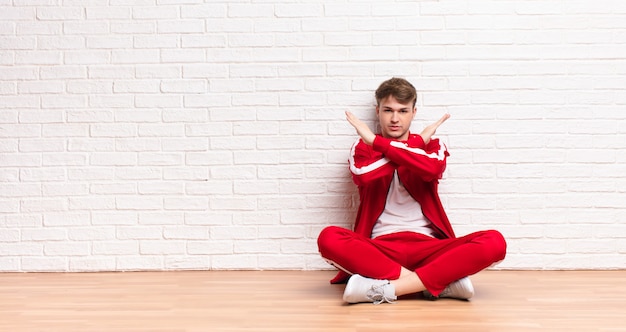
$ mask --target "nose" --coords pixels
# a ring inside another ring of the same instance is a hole
[[[398,113],[396,112],[392,112],[391,121],[393,122],[397,122],[399,117]]]

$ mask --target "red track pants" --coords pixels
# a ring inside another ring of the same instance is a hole
[[[435,296],[445,289],[447,285],[459,279],[476,273],[504,259],[506,252],[506,243],[502,235],[498,231],[492,230],[476,232],[462,237],[451,239],[438,239],[411,232],[403,232],[385,235],[372,239],[365,237],[345,228],[330,226],[322,231],[318,238],[318,246],[322,257],[328,260],[337,267],[351,274],[359,274],[369,278],[394,280],[399,278],[401,267],[414,271],[419,277],[426,288]]]

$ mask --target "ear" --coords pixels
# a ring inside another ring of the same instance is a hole
[[[375,112],[376,110],[376,115],[377,119],[379,117],[379,113],[380,109],[379,110],[379,105],[376,105]]]

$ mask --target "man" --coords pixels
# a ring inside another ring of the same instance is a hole
[[[352,147],[349,162],[353,180],[358,187],[360,203],[353,231],[335,226],[326,227],[318,236],[318,246],[322,257],[340,270],[331,283],[347,282],[343,298],[348,303],[369,302],[378,303],[395,301],[399,296],[421,292],[427,297],[433,299],[445,297],[467,300],[473,296],[474,290],[468,277],[504,259],[506,252],[506,243],[499,231],[491,230],[478,232],[457,238],[447,217],[438,195],[438,182],[444,171],[449,154],[444,144],[432,136],[440,125],[449,118],[448,114],[424,129],[419,135],[410,133],[409,129],[416,112],[417,92],[411,83],[402,78],[392,78],[382,83],[376,91],[376,115],[380,124],[381,134],[374,134],[367,125],[349,112],[345,112],[347,121],[353,126],[360,137]]]

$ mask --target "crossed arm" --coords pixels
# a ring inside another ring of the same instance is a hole
[[[372,131],[366,124],[349,111],[346,111],[346,118],[351,125],[355,128],[358,134],[367,145],[372,145],[376,135]],[[431,124],[424,128],[420,135],[424,141],[427,145],[431,138],[435,133],[439,126],[449,118],[450,114],[446,113],[437,121]]]

